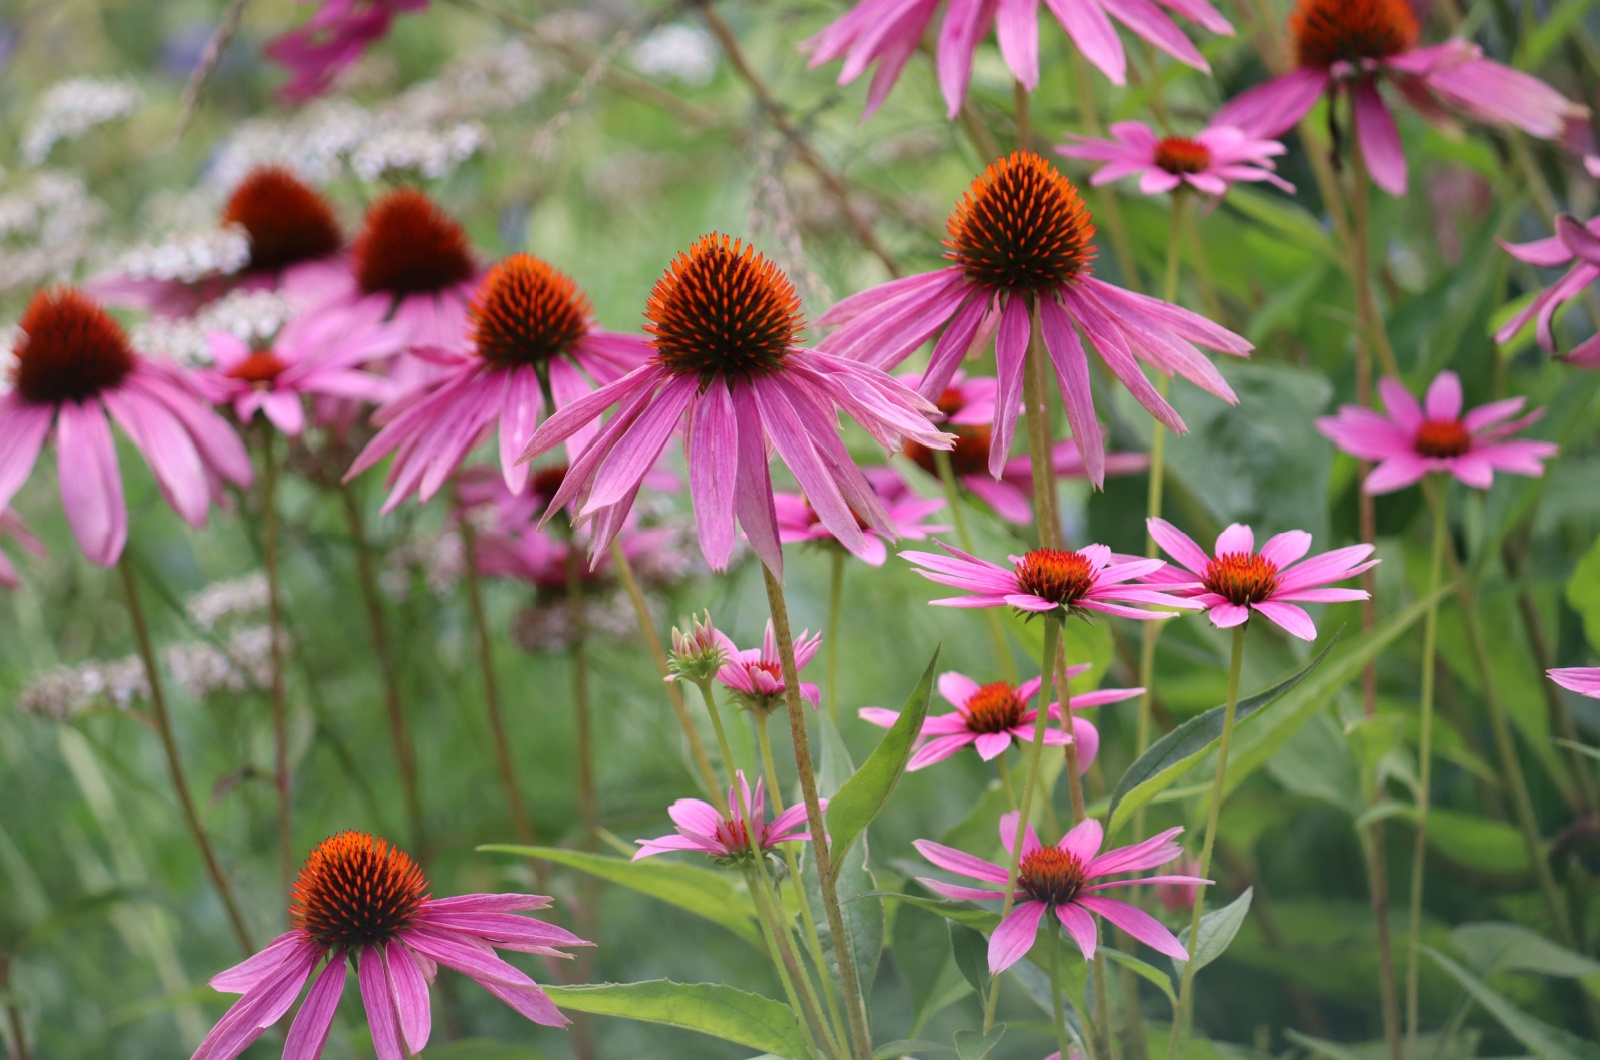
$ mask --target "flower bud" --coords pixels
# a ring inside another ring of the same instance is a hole
[[[728,659],[727,641],[714,627],[710,614],[706,610],[703,622],[700,616],[692,616],[692,628],[687,634],[675,626],[672,630],[672,647],[668,657],[669,680],[677,679],[698,682],[710,680]]]

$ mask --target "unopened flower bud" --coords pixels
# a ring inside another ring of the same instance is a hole
[[[668,660],[669,680],[676,679],[698,682],[710,680],[727,661],[728,651],[726,640],[714,627],[710,614],[706,610],[703,622],[700,616],[693,616],[692,629],[686,633],[675,626],[672,631],[672,646]]]

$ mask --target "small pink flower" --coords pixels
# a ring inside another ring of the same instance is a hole
[[[548,907],[550,897],[522,894],[475,894],[433,899],[421,868],[402,850],[368,834],[346,830],[323,841],[311,852],[292,889],[289,930],[244,962],[214,977],[209,984],[220,992],[242,994],[201,1043],[191,1060],[233,1060],[286,1014],[319,965],[323,964],[289,1029],[282,1055],[289,1060],[319,1060],[347,981],[347,967],[354,966],[376,1053],[381,1060],[398,1060],[423,1051],[432,1032],[429,987],[440,964],[466,975],[526,1018],[544,1026],[563,1027],[569,1022],[535,981],[494,953],[496,948],[551,957],[569,957],[558,948],[593,945],[562,928],[512,913]]]
[[[1543,461],[1557,456],[1558,448],[1553,442],[1509,438],[1541,417],[1542,408],[1513,420],[1526,403],[1522,396],[1489,403],[1462,414],[1463,398],[1459,377],[1449,370],[1437,375],[1427,390],[1423,407],[1397,379],[1383,378],[1378,389],[1388,415],[1355,406],[1342,406],[1336,416],[1319,418],[1316,426],[1347,454],[1378,463],[1365,480],[1364,489],[1373,494],[1391,492],[1413,484],[1432,472],[1449,473],[1471,488],[1490,489],[1495,471],[1537,477],[1543,476]]]
[[[740,650],[719,630],[715,634],[724,644],[727,660],[717,672],[717,680],[730,689],[743,705],[766,714],[783,706],[786,687],[772,622],[768,620],[761,649]],[[821,645],[821,632],[813,635],[806,629],[794,638],[794,651],[797,671],[804,668],[816,655]],[[799,689],[801,697],[815,707],[820,705],[820,691],[814,683],[802,682]]]
[[[127,537],[127,510],[110,421],[116,422],[148,462],[166,501],[190,526],[203,527],[220,479],[246,489],[253,479],[249,455],[235,430],[195,393],[187,376],[169,363],[136,354],[121,327],[94,301],[73,288],[36,292],[19,322],[9,392],[0,396],[0,510],[4,509],[31,474],[48,437],[54,432],[61,497],[68,523],[88,559],[101,566],[112,566],[120,559]]]
[[[800,47],[811,54],[809,65],[813,67],[841,58],[845,61],[837,83],[848,84],[877,62],[864,117],[870,116],[879,107],[920,44],[942,0],[863,0]],[[943,0],[946,9],[937,37],[937,74],[950,119],[956,118],[965,100],[979,41],[996,28],[1001,56],[1012,73],[1030,92],[1037,87],[1040,72],[1038,16],[1040,0]],[[1199,70],[1210,72],[1205,59],[1168,16],[1149,0],[1044,0],[1045,5],[1083,55],[1115,84],[1126,83],[1126,55],[1112,23],[1112,17],[1154,47]],[[1217,34],[1233,35],[1233,28],[1207,0],[1158,0],[1163,6]]]
[[[264,50],[267,56],[290,72],[290,81],[279,90],[279,97],[288,102],[302,102],[325,93],[343,71],[356,63],[369,46],[387,35],[396,15],[425,10],[430,0],[319,0],[320,6],[307,23],[268,42]]]
[[[1012,568],[1001,567],[936,541],[949,556],[913,551],[900,553],[919,568],[918,573],[935,582],[960,588],[975,595],[932,600],[933,605],[969,608],[1008,606],[1025,613],[1061,612],[1065,615],[1096,611],[1128,618],[1152,620],[1174,617],[1173,612],[1146,610],[1153,607],[1199,610],[1203,605],[1173,593],[1197,586],[1198,582],[1155,586],[1128,583],[1157,572],[1165,566],[1162,560],[1116,557],[1108,547],[1096,544],[1075,550],[1037,548],[1021,556],[1010,556]]]
[[[1178,580],[1200,579],[1200,588],[1179,591],[1205,607],[1213,625],[1228,629],[1246,622],[1254,610],[1294,636],[1310,641],[1317,639],[1315,625],[1298,603],[1322,603],[1366,600],[1369,594],[1363,590],[1323,588],[1330,583],[1351,578],[1377,565],[1377,559],[1365,562],[1375,549],[1369,543],[1343,548],[1300,562],[1311,546],[1312,536],[1304,531],[1290,531],[1273,536],[1256,554],[1252,528],[1233,523],[1217,537],[1214,556],[1209,556],[1190,538],[1164,519],[1152,518],[1146,521],[1152,538],[1178,563]],[[1171,568],[1150,578],[1151,583],[1160,584]]]
[[[282,434],[299,435],[305,426],[304,396],[310,396],[377,404],[392,396],[393,384],[385,377],[363,370],[364,366],[400,355],[406,348],[405,329],[382,321],[376,306],[368,306],[341,319],[306,313],[292,319],[266,348],[256,349],[229,332],[215,332],[207,337],[214,364],[192,373],[193,386],[215,404],[230,404],[238,420],[247,424],[260,410]]]
[[[634,854],[632,861],[668,851],[697,851],[722,861],[737,862],[750,856],[752,843],[764,853],[779,843],[811,840],[811,833],[799,830],[807,825],[807,809],[803,803],[798,803],[779,814],[770,822],[766,821],[763,781],[759,776],[753,795],[742,770],[736,773],[736,785],[728,791],[731,818],[724,818],[714,807],[700,799],[686,798],[677,800],[667,811],[678,833],[648,840],[635,840],[641,849]],[[829,800],[819,799],[824,811]]]
[[[1589,668],[1560,668],[1547,671],[1547,675],[1559,686],[1586,697],[1600,699],[1600,666]]]
[[[1168,863],[1183,854],[1175,839],[1184,829],[1175,827],[1140,843],[1100,854],[1104,831],[1098,821],[1089,817],[1074,827],[1053,847],[1042,846],[1031,824],[1026,830],[1014,899],[1018,902],[990,937],[988,956],[990,974],[999,974],[1029,952],[1036,939],[1039,923],[1048,912],[1057,918],[1088,960],[1095,956],[1097,931],[1092,914],[1097,914],[1155,950],[1178,960],[1188,960],[1188,953],[1167,928],[1135,906],[1099,894],[1110,888],[1172,882],[1206,884],[1213,882],[1188,876],[1160,876],[1093,883],[1102,877],[1140,871]],[[919,877],[917,881],[942,896],[958,900],[983,901],[1004,899],[1009,869],[928,840],[916,840],[915,849],[936,866],[991,886],[986,888],[959,886]],[[1002,816],[998,832],[1008,854],[1013,852],[1019,814],[1012,812]]]
[[[1239,95],[1216,114],[1215,122],[1235,126],[1254,136],[1277,138],[1298,123],[1324,95],[1350,97],[1355,133],[1375,184],[1392,195],[1404,194],[1407,181],[1406,161],[1395,121],[1377,86],[1385,80],[1428,122],[1449,129],[1453,126],[1447,107],[1484,122],[1518,128],[1543,140],[1561,137],[1568,117],[1581,109],[1539,79],[1484,58],[1478,45],[1458,39],[1434,46],[1418,47],[1421,26],[1408,0],[1299,0],[1288,22],[1296,69]]]
[[[1274,140],[1251,137],[1235,127],[1213,124],[1193,137],[1159,136],[1140,121],[1123,121],[1110,125],[1111,140],[1069,134],[1070,143],[1057,147],[1057,153],[1069,158],[1095,160],[1108,163],[1094,173],[1089,182],[1096,187],[1133,175],[1140,175],[1139,191],[1147,196],[1171,191],[1185,184],[1207,195],[1222,196],[1233,182],[1268,182],[1292,195],[1295,188],[1275,174],[1274,157],[1286,153],[1286,147]]]
[[[1519,260],[1540,268],[1572,267],[1561,279],[1541,292],[1496,333],[1496,341],[1503,344],[1515,337],[1530,320],[1537,318],[1536,333],[1540,347],[1553,354],[1558,349],[1553,330],[1554,315],[1560,307],[1575,298],[1600,277],[1600,216],[1585,223],[1565,214],[1556,217],[1556,236],[1524,244],[1499,243],[1503,249]],[[1564,359],[1576,367],[1588,369],[1600,368],[1600,333],[1577,345]]]
[[[925,540],[930,534],[950,531],[950,526],[925,524],[923,520],[947,505],[942,498],[925,499],[912,493],[898,473],[891,468],[868,468],[863,472],[872,490],[878,497],[893,528],[895,539]],[[839,542],[822,522],[804,494],[774,493],[774,502],[779,538],[784,543],[822,541]],[[882,566],[887,557],[886,539],[870,528],[862,527],[867,540],[858,557],[873,566]]]
[[[1158,902],[1162,907],[1172,912],[1188,913],[1192,910],[1199,893],[1198,882],[1186,881],[1184,882],[1166,882],[1155,885],[1155,895]],[[1178,860],[1177,871],[1183,875],[1197,874],[1201,871],[1199,858],[1186,854]]]
[[[938,686],[941,696],[957,708],[955,713],[927,717],[919,736],[924,741],[908,761],[908,770],[916,771],[949,758],[970,744],[985,762],[1003,754],[1014,743],[1026,747],[1031,741],[1038,711],[1027,706],[1037,695],[1042,681],[1036,677],[1017,686],[1001,681],[982,685],[965,675],[952,671],[939,675]],[[1073,714],[1071,733],[1059,726],[1061,715],[1060,703],[1050,703],[1047,716],[1058,724],[1047,728],[1044,739],[1047,747],[1077,743],[1080,772],[1088,770],[1099,749],[1099,733],[1090,722]],[[1136,698],[1144,689],[1104,689],[1071,696],[1073,711]],[[899,712],[872,707],[859,709],[859,717],[877,726],[892,727],[899,718]],[[1068,668],[1069,679],[1088,672],[1088,663]]]

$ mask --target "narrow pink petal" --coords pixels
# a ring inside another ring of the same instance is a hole
[[[1209,608],[1208,617],[1217,628],[1233,628],[1249,620],[1249,607],[1228,603]]]
[[[1233,555],[1248,555],[1254,553],[1254,537],[1252,529],[1247,525],[1233,523],[1223,530],[1215,542],[1215,552],[1216,556]]]
[[[1184,569],[1197,576],[1203,575],[1209,565],[1211,557],[1190,538],[1164,519],[1150,518],[1147,522],[1148,531],[1157,544],[1172,557]]]
[[[277,972],[287,959],[294,955],[308,943],[298,932],[291,931],[277,937],[263,949],[246,960],[216,975],[209,980],[209,985],[220,992],[242,994]]]
[[[412,926],[399,936],[411,948],[437,962],[479,980],[490,979],[513,986],[527,986],[531,981],[524,973],[497,957],[486,946],[474,945],[465,937],[456,933],[420,926]]]
[[[949,0],[938,36],[936,63],[939,84],[947,105],[947,118],[953,120],[960,112],[965,100],[978,40],[983,28],[986,0]]]
[[[1365,492],[1375,495],[1392,492],[1414,484],[1422,479],[1430,469],[1427,462],[1414,454],[1403,454],[1384,461],[1369,473],[1363,484]]]
[[[1051,360],[1066,411],[1073,441],[1082,457],[1090,481],[1097,487],[1103,487],[1105,471],[1104,440],[1094,408],[1088,361],[1080,337],[1069,316],[1057,299],[1045,295],[1039,302],[1041,333]]]
[[[1181,849],[1174,840],[1184,830],[1180,827],[1167,830],[1137,844],[1114,849],[1093,859],[1086,867],[1086,875],[1090,878],[1127,872],[1137,871],[1167,863],[1181,855]]]
[[[1001,816],[999,824],[999,832],[1002,843],[1008,855],[1013,853],[1020,817],[1019,811],[1011,811]],[[1024,857],[1040,848],[1040,842],[1034,827],[1029,822],[1023,835],[1022,856]]]
[[[869,723],[886,728],[891,728],[898,721],[899,712],[884,708],[867,707],[858,709],[858,716]]]
[[[1396,378],[1385,376],[1379,380],[1378,390],[1384,406],[1393,421],[1409,435],[1414,435],[1424,420],[1422,408],[1408,389]]]
[[[328,1037],[336,1010],[345,986],[346,976],[346,959],[344,953],[335,953],[316,980],[291,1025],[283,1052],[283,1060],[319,1060]]]
[[[402,942],[392,939],[385,949],[384,960],[391,997],[406,1044],[411,1053],[420,1053],[426,1045],[431,1033],[431,1011],[426,979],[410,952]]]
[[[1292,128],[1316,105],[1327,89],[1330,76],[1327,71],[1313,68],[1300,68],[1255,87],[1234,98],[1213,116],[1211,124],[1237,127],[1251,136],[1275,139]]]
[[[959,901],[979,901],[1000,900],[1004,898],[1003,892],[955,885],[928,878],[916,877],[919,883],[936,894]]]
[[[1037,88],[1039,81],[1038,0],[998,0],[997,35],[1001,54],[1016,79],[1030,92]]]
[[[548,908],[552,903],[552,898],[545,896],[517,893],[502,893],[498,894],[471,894],[428,900],[422,907],[424,911],[489,912],[515,912]]]
[[[101,406],[92,398],[85,404],[69,401],[59,408],[57,430],[59,487],[67,520],[88,559],[107,568],[117,563],[126,542],[127,516],[113,438]]]
[[[1075,903],[1069,903],[1054,907],[1057,917],[1078,946],[1086,960],[1093,960],[1097,945],[1097,927],[1092,917]]]
[[[1297,530],[1284,532],[1274,536],[1263,545],[1260,554],[1262,558],[1274,564],[1281,570],[1289,565],[1298,561],[1308,553],[1313,537],[1307,532]]]
[[[1009,454],[1021,404],[1022,386],[1031,327],[1025,299],[1018,297],[1008,297],[1004,303],[996,337],[995,352],[997,376],[996,413],[988,464],[991,477],[999,478]]]
[[[940,868],[986,882],[1003,883],[1008,879],[1008,869],[950,847],[927,840],[915,840],[912,845],[928,861]]]
[[[726,386],[717,383],[707,388],[692,408],[687,445],[691,496],[702,550],[713,571],[726,569],[737,542],[734,525],[734,499],[738,474],[738,427],[731,395]]]
[[[1057,844],[1059,848],[1071,854],[1086,866],[1092,863],[1098,853],[1103,841],[1104,831],[1100,823],[1092,817],[1084,820],[1067,832]]]
[[[770,571],[781,577],[783,566],[781,545],[777,533],[765,434],[758,405],[747,383],[740,382],[731,390],[738,430],[739,464],[735,497],[735,513],[755,552]]]
[[[1355,129],[1366,164],[1376,185],[1389,194],[1399,196],[1405,193],[1407,181],[1406,161],[1394,118],[1380,97],[1373,78],[1363,78],[1355,87],[1353,95],[1353,109]]]
[[[917,771],[950,757],[975,740],[975,735],[969,732],[938,737],[927,742],[912,755],[907,765],[907,771]]]
[[[1424,398],[1424,409],[1427,419],[1454,420],[1459,418],[1463,403],[1463,393],[1459,377],[1455,372],[1447,370],[1439,373],[1430,384]]]
[[[528,464],[520,462],[520,455],[535,431],[543,408],[543,399],[537,375],[532,368],[523,367],[502,371],[504,388],[497,420],[498,452],[502,474],[507,488],[519,495],[525,487],[530,469]]]
[[[947,671],[940,674],[937,680],[937,688],[943,698],[957,708],[962,708],[980,688],[978,682],[966,675],[953,671]]]
[[[1275,601],[1266,601],[1250,605],[1251,607],[1294,636],[1304,640],[1314,642],[1317,636],[1315,626],[1308,615],[1302,608],[1290,603]]]
[[[1079,51],[1113,83],[1120,86],[1126,83],[1126,56],[1115,29],[1098,0],[1045,0],[1048,6]]]
[[[1075,903],[1103,917],[1135,938],[1163,954],[1178,960],[1188,960],[1188,954],[1169,930],[1148,914],[1130,905],[1116,900],[1095,896],[1083,895]]]
[[[1044,903],[1030,900],[1017,905],[1007,917],[997,926],[990,939],[988,951],[988,961],[990,973],[996,975],[1004,971],[1028,952],[1036,940],[1039,924],[1047,908]]]
[[[976,750],[984,761],[990,761],[1004,753],[1012,744],[1012,735],[1007,731],[997,733],[983,733],[978,735],[974,742]]]
[[[474,978],[476,982],[487,991],[504,1002],[526,1018],[540,1025],[562,1028],[572,1022],[560,1012],[541,987],[532,983],[523,987],[510,987],[498,981]]]
[[[377,948],[367,947],[362,950],[358,965],[358,982],[378,1060],[407,1060],[400,1042],[398,1018],[385,975],[382,958]]]

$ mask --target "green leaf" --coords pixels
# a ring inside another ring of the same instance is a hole
[[[1287,237],[1293,245],[1320,253],[1330,259],[1337,256],[1327,232],[1313,214],[1283,196],[1262,194],[1249,189],[1237,187],[1232,189],[1226,201],[1228,207]]]
[[[1149,964],[1126,953],[1107,947],[1101,947],[1097,952],[1102,953],[1110,960],[1127,968],[1156,986],[1161,990],[1175,1010],[1177,1005],[1177,996],[1173,988],[1171,976]]]
[[[1568,604],[1582,617],[1585,636],[1593,648],[1600,651],[1600,537],[1593,544],[1578,563],[1566,586],[1565,594]]]
[[[1462,867],[1501,877],[1528,873],[1532,869],[1521,832],[1508,823],[1435,806],[1429,813],[1427,844],[1444,857]]]
[[[1294,794],[1317,799],[1338,807],[1353,817],[1361,813],[1366,807],[1361,797],[1358,765],[1344,736],[1326,712],[1319,712],[1267,762],[1267,773],[1286,790]]]
[[[1563,978],[1580,978],[1600,973],[1600,962],[1566,948],[1518,924],[1506,922],[1484,922],[1457,926],[1451,933],[1451,941],[1466,958],[1475,973],[1486,977],[1499,971],[1528,972]]]
[[[848,901],[854,902],[875,898],[894,899],[930,911],[947,919],[982,932],[992,932],[1001,919],[997,913],[987,911],[972,904],[914,896],[892,891],[870,891],[856,896]]]
[[[1253,896],[1253,887],[1249,887],[1229,905],[1204,914],[1201,918],[1197,944],[1190,946],[1187,926],[1178,934],[1178,941],[1189,950],[1197,972],[1221,956],[1235,938],[1249,911]],[[1183,975],[1186,962],[1172,959],[1176,974]]]
[[[1539,69],[1559,45],[1568,40],[1594,3],[1594,0],[1565,0],[1552,9],[1539,20],[1537,27],[1522,43],[1515,53],[1514,64],[1518,69],[1531,72]]]
[[[1600,1047],[1581,1040],[1562,1029],[1546,1024],[1523,1011],[1458,964],[1431,947],[1423,947],[1429,956],[1450,975],[1517,1040],[1543,1060],[1600,1060]]]
[[[957,1052],[952,1046],[922,1039],[903,1039],[877,1047],[873,1054],[874,1060],[888,1060],[917,1053],[940,1053],[947,1054]]]
[[[765,949],[755,918],[755,911],[747,893],[736,887],[727,876],[707,868],[652,858],[637,862],[569,849],[507,845],[478,846],[479,851],[505,853],[561,864],[653,897],[724,927],[759,949]]]
[[[987,956],[988,942],[984,935],[973,929],[954,922],[948,922],[950,946],[956,965],[966,980],[981,997],[989,988],[990,975]]]
[[[1554,742],[1559,745],[1568,748],[1593,759],[1600,760],[1600,747],[1594,747],[1562,738],[1557,738]]]
[[[985,1060],[995,1048],[1006,1033],[1006,1024],[996,1024],[986,1035],[980,1035],[977,1031],[961,1030],[955,1032],[954,1037],[955,1047],[959,1060]]]
[[[1112,836],[1140,809],[1190,769],[1220,739],[1226,707],[1218,706],[1181,724],[1157,741],[1124,772],[1112,795],[1107,836]],[[1239,701],[1236,708],[1235,727],[1242,726],[1252,716],[1282,697],[1323,661],[1340,638],[1337,633],[1321,654],[1295,674],[1271,688]]]
[[[1290,1028],[1284,1028],[1284,1034],[1288,1040],[1308,1050],[1313,1058],[1325,1058],[1325,1060],[1366,1060],[1361,1054],[1344,1045],[1307,1035]]]
[[[907,902],[897,910],[893,923],[891,955],[896,969],[906,984],[915,1016],[913,1024],[919,1026],[934,1014],[931,1007],[937,999],[939,986],[950,960],[951,949],[944,919]]]
[[[829,851],[835,861],[840,860],[885,804],[903,775],[927,713],[939,653],[937,648],[920,681],[906,701],[895,724],[883,738],[864,764],[841,785],[826,811]]]
[[[843,860],[835,865],[837,895],[841,903],[841,914],[849,941],[848,949],[856,964],[858,982],[867,987],[874,981],[885,932],[885,916],[882,902],[852,902],[853,897],[875,892],[876,884],[868,865],[868,843],[864,841],[845,853]],[[814,859],[807,850],[801,870],[801,878],[808,902],[814,911],[823,908]],[[831,929],[825,917],[818,917],[816,925],[825,960],[832,975],[838,976],[838,961]]]
[[[764,996],[713,983],[681,984],[662,979],[633,983],[609,983],[573,986],[545,986],[545,992],[562,1009],[629,1019],[687,1029],[794,1060],[804,1060],[810,1054],[795,1013],[784,1004]]]

